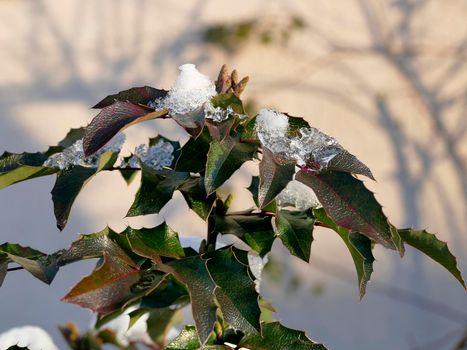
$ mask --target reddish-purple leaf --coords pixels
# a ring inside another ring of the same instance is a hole
[[[100,109],[111,105],[115,102],[118,101],[127,102],[125,101],[131,102],[135,104],[141,104],[146,105],[150,102],[160,98],[163,98],[167,95],[168,91],[147,86],[141,87],[136,87],[126,90],[121,91],[116,94],[110,95],[106,97],[94,106],[91,108]]]
[[[348,173],[342,172],[327,172],[319,174],[315,174],[309,173],[302,169],[296,174],[295,179],[307,185],[314,191],[329,217],[338,225],[353,231],[361,233],[390,249],[396,249],[395,245],[392,239],[389,223],[382,210],[381,206],[376,200],[373,193],[364,186],[363,182],[357,179]]]
[[[64,302],[76,304],[82,307],[90,309],[100,314],[107,314],[115,310],[131,297],[133,293],[131,287],[139,281],[140,275],[140,270],[133,268],[120,259],[114,258],[106,253],[104,253],[104,260],[102,264],[88,276],[84,278],[76,285],[72,289],[63,299]]]
[[[345,150],[343,150],[330,160],[327,166],[327,170],[332,170],[351,173],[363,175],[368,177],[373,180],[375,179],[370,169],[355,156]]]
[[[155,112],[151,109],[145,108],[141,106],[128,102],[117,101],[111,105],[104,108],[99,113],[86,128],[83,139],[83,144],[84,152],[86,157],[90,156],[101,148],[109,141],[120,131],[133,124],[148,120],[157,118],[167,114],[167,110],[163,110]]]

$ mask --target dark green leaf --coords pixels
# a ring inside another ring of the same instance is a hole
[[[258,195],[259,207],[263,208],[271,202],[287,185],[293,178],[295,171],[295,162],[280,163],[275,160],[273,153],[266,148],[263,147],[263,157],[259,165],[259,190]]]
[[[136,267],[135,263],[128,256],[125,252],[111,237],[117,234],[108,227],[105,228],[105,229],[99,232],[86,235],[81,235],[79,239],[72,243],[70,248],[59,257],[59,264],[62,265],[68,264],[79,260],[103,257],[104,253],[116,259],[122,260],[128,265]]]
[[[330,160],[326,168],[328,170],[332,170],[351,173],[363,175],[375,180],[373,175],[370,169],[353,155],[346,150],[342,150]]]
[[[117,309],[131,297],[133,292],[131,287],[139,281],[140,275],[140,271],[130,266],[120,259],[114,258],[106,253],[104,253],[104,259],[102,264],[93,272],[88,276],[84,278],[76,285],[72,289],[63,299],[63,301],[80,305],[81,307],[88,308],[100,314],[107,314]]]
[[[233,138],[227,137],[222,142],[212,141],[210,146],[206,166],[205,184],[208,195],[212,193],[228,179],[230,178],[233,173],[241,167],[241,165],[247,161],[252,159],[256,151],[256,147],[253,145],[239,142]]]
[[[257,206],[259,207],[259,201],[258,197],[259,189],[259,183],[260,181],[259,176],[252,176],[251,183],[248,189],[252,195],[254,201]]]
[[[177,337],[169,344],[163,350],[227,350],[228,348],[222,345],[201,345],[198,338],[196,330],[194,326],[187,325]]]
[[[278,322],[274,322],[272,323],[264,323],[262,326],[262,335],[257,335],[257,334],[245,336],[240,342],[239,347],[244,347],[256,350],[326,350],[325,346],[321,344],[318,344],[312,341],[306,336],[304,332],[291,329],[284,327]]]
[[[190,138],[187,143],[183,146],[181,150],[181,154],[177,162],[176,167],[176,171],[198,173],[203,171],[206,166],[207,156],[209,149],[211,138],[209,133],[207,129],[204,129],[202,133],[196,138]]]
[[[60,171],[57,177],[52,193],[52,200],[54,204],[54,211],[58,229],[63,230],[67,223],[72,206],[79,193],[92,176],[96,174],[96,169],[78,166],[76,166]]]
[[[275,239],[275,235],[273,229],[270,217],[259,214],[257,216],[245,215],[227,215],[229,216],[216,215],[215,220],[215,225],[214,230],[223,234],[231,234],[236,236],[246,243],[255,251],[262,256],[266,255],[270,250]]]
[[[210,213],[212,209],[213,205],[215,201],[215,195],[207,195],[204,183],[204,178],[202,177],[191,179],[183,183],[178,189],[184,197],[189,207],[204,220],[206,220]]]
[[[166,275],[163,281],[152,291],[141,299],[141,307],[146,307],[151,309],[178,306],[178,307],[186,305],[189,301],[189,295],[187,289],[171,275]]]
[[[246,256],[246,252],[230,247],[231,248],[215,251],[207,261],[207,266],[210,274],[216,285],[214,293],[225,321],[235,329],[247,333],[261,333],[260,318],[261,312],[258,303],[258,294],[255,289],[255,283],[251,277]],[[237,256],[245,255],[240,260],[246,261],[246,265],[237,258]]]
[[[0,288],[2,285],[4,280],[7,273],[8,265],[8,261],[7,259],[3,260],[0,257]]]
[[[459,281],[464,288],[466,287],[463,277],[457,265],[457,261],[454,255],[449,250],[446,242],[441,241],[434,235],[424,230],[406,229],[398,230],[399,234],[403,241],[424,253],[443,266]]]
[[[61,170],[58,174],[54,187],[52,190],[52,200],[54,204],[54,211],[58,229],[63,230],[67,223],[72,206],[79,193],[95,174],[112,166],[115,162],[117,158],[117,154],[113,152],[104,152],[100,157],[97,169],[79,166],[73,166],[67,169]]]
[[[169,171],[157,171],[142,164],[142,173],[141,184],[133,203],[127,214],[129,217],[141,215],[145,215],[157,213],[169,202],[178,186],[179,186],[189,178],[189,173],[185,173]]]
[[[232,128],[239,120],[238,116],[233,113],[235,113],[243,115],[245,112],[241,100],[233,93],[229,93],[225,94],[220,94],[215,96],[210,100],[214,108],[220,108],[225,111],[229,108],[234,111],[227,119],[220,122],[216,122],[210,119],[206,119],[206,124],[209,130],[212,137],[219,141],[223,140],[227,136],[229,135]]]
[[[155,309],[150,311],[148,320],[147,321],[147,325],[148,333],[153,341],[160,344],[166,342],[167,335],[170,329],[179,321],[176,316],[179,311],[169,308],[164,309]]]
[[[134,229],[128,226],[123,233],[127,238],[133,251],[139,255],[156,260],[161,256],[174,257],[184,257],[184,252],[179,240],[178,235],[175,231],[173,231],[165,222],[155,227],[151,228]]]
[[[192,312],[196,327],[199,339],[203,345],[206,343],[214,327],[216,320],[216,313],[217,307],[214,301],[214,293],[215,285],[210,276],[204,260],[199,256],[195,256],[169,262],[166,266],[168,267],[166,272],[170,272],[180,281],[185,284],[189,292],[192,308]]]
[[[291,116],[286,113],[285,113],[288,117],[289,126],[288,129],[288,134],[291,136],[295,136],[299,135],[299,130],[302,128],[310,128],[310,126],[308,122],[304,119],[300,117],[295,117]]]
[[[94,117],[90,124],[86,128],[83,139],[84,154],[87,157],[95,153],[116,135],[120,131],[129,126],[143,121],[157,118],[166,115],[168,111],[164,110],[155,112],[151,109],[146,108],[129,102],[116,101],[111,105],[103,108],[98,115]]]
[[[11,261],[21,266],[35,277],[44,282],[50,284],[54,278],[59,268],[56,256],[54,255],[47,255],[34,249],[27,247],[23,247],[17,244],[5,243],[0,246],[0,282],[2,282],[5,274],[8,261]]]
[[[338,225],[353,231],[359,232],[365,235],[386,247],[392,249],[396,249],[394,242],[393,242],[388,221],[382,210],[381,206],[376,200],[373,193],[364,186],[363,182],[357,179],[348,173],[338,172],[329,172],[318,174],[311,174],[301,169],[296,175],[295,179],[307,185],[314,191],[330,218]]]
[[[280,238],[284,245],[290,252],[292,254],[309,263],[311,246],[313,239],[314,218],[310,211],[302,212],[296,211],[280,210],[277,214],[275,220],[276,235]]]
[[[371,248],[371,240],[365,236],[348,230],[335,224],[325,213],[324,209],[320,208],[313,211],[315,218],[323,224],[336,232],[342,239],[346,245],[352,257],[357,273],[360,300],[365,295],[367,283],[370,279],[373,269],[374,256],[373,256]]]
[[[168,91],[154,88],[147,86],[141,87],[136,87],[126,90],[121,91],[116,94],[110,95],[106,97],[94,106],[92,108],[100,109],[112,105],[115,101],[127,102],[131,102],[135,104],[141,104],[146,105],[150,102],[155,100],[159,98],[163,98],[167,95]]]

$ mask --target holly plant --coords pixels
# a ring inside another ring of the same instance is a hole
[[[131,217],[158,213],[171,199],[176,191],[180,192],[191,210],[207,223],[207,232],[198,249],[181,246],[178,234],[166,222],[154,227],[137,229],[128,227],[120,233],[107,226],[98,232],[80,236],[69,248],[48,254],[12,243],[0,244],[0,285],[8,271],[22,268],[49,285],[62,266],[86,259],[98,259],[95,269],[72,288],[62,300],[91,310],[97,314],[96,330],[83,334],[71,325],[60,328],[72,349],[99,349],[107,343],[122,349],[135,349],[136,341],[123,345],[105,325],[123,313],[129,313],[130,327],[144,316],[150,338],[145,344],[153,349],[182,350],[202,349],[309,350],[326,349],[324,345],[315,343],[301,331],[291,329],[271,319],[273,307],[259,295],[259,271],[266,262],[274,241],[278,239],[294,257],[309,262],[314,229],[317,225],[336,233],[342,240],[354,262],[359,296],[363,296],[373,270],[373,247],[379,244],[403,256],[405,243],[419,250],[443,266],[466,288],[457,263],[445,243],[424,230],[408,228],[399,229],[390,223],[373,193],[365,187],[362,177],[374,179],[369,168],[347,151],[333,138],[312,127],[302,118],[264,109],[255,116],[248,116],[240,98],[249,78],[240,79],[236,70],[230,72],[223,66],[215,83],[197,71],[194,65],[183,65],[174,87],[168,91],[147,86],[133,88],[108,96],[94,106],[99,112],[88,126],[70,131],[62,141],[43,152],[18,154],[6,152],[0,157],[0,189],[36,177],[56,175],[52,198],[58,230],[63,230],[67,223],[73,203],[84,186],[99,172],[119,171],[128,184],[140,173],[141,183],[126,217]],[[135,124],[156,118],[171,119],[187,131],[190,139],[184,144],[157,135],[136,148],[132,155],[118,156],[124,139],[122,130]],[[249,188],[255,205],[240,212],[231,211],[232,195],[221,195],[219,189],[247,161],[257,166],[259,176],[253,176]],[[178,336],[167,337],[183,307],[191,305],[193,324],[180,328]],[[222,244],[222,235],[234,235],[237,241],[231,245]]]

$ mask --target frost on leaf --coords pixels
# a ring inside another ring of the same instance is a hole
[[[311,164],[318,170],[325,169],[330,161],[343,149],[335,139],[312,127],[303,127],[298,130],[299,135],[295,136],[288,135],[289,123],[289,119],[287,115],[270,110],[262,109],[259,113],[256,119],[256,129],[258,137],[262,145],[270,150],[278,157],[287,160],[294,160],[300,165]]]
[[[133,155],[129,158],[127,162],[122,162],[121,167],[140,168],[140,161],[149,167],[156,170],[160,170],[165,167],[170,167],[174,160],[174,146],[169,142],[163,140],[159,140],[156,144],[148,147],[146,144],[142,144],[136,147]]]
[[[74,165],[91,168],[97,168],[99,164],[99,160],[101,155],[106,152],[113,152],[118,153],[121,149],[122,146],[125,141],[125,135],[121,133],[118,134],[109,142],[97,152],[88,157],[84,157],[83,142],[82,138],[78,140],[70,146],[64,149],[62,152],[51,155],[43,164],[43,166],[58,168],[62,170],[66,169]]]
[[[162,100],[156,101],[150,106],[157,108],[166,108],[173,114],[186,114],[194,111],[198,109],[212,97],[216,94],[215,86],[209,77],[199,72],[194,64],[185,64],[179,67],[180,73],[173,87],[169,92],[166,98]]]
[[[321,204],[315,194],[311,188],[298,181],[294,180],[289,182],[285,189],[277,196],[277,202],[280,207],[286,207],[291,206],[300,211],[304,211],[308,209],[313,208],[321,207]]]

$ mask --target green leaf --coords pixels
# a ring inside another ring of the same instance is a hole
[[[176,170],[182,172],[187,172],[198,173],[203,171],[206,166],[207,156],[209,149],[211,138],[209,133],[206,127],[201,134],[196,138],[190,138],[187,143],[183,146],[181,150],[181,154],[177,161]]]
[[[238,237],[247,244],[262,257],[269,252],[275,239],[275,235],[273,229],[270,217],[259,214],[254,216],[250,215],[226,215],[228,216],[218,215],[215,216],[215,223],[214,230],[223,234],[231,234]]]
[[[325,346],[321,344],[318,344],[312,341],[306,336],[304,332],[291,329],[284,327],[278,322],[271,323],[264,323],[262,326],[262,335],[253,334],[245,336],[241,341],[238,347],[243,347],[256,350],[326,350]]]
[[[259,165],[259,190],[258,195],[259,207],[263,208],[271,202],[287,185],[293,178],[295,171],[295,162],[289,162],[281,164],[282,163],[277,162],[272,152],[266,148],[263,147],[263,157]]]
[[[195,327],[188,324],[177,337],[169,344],[163,350],[227,350],[228,348],[222,345],[201,345],[199,341]]]
[[[310,210],[304,212],[283,210],[279,210],[275,218],[276,235],[280,238],[284,245],[290,252],[292,254],[309,263],[311,246],[313,239],[314,218]]]
[[[146,307],[151,309],[171,307],[175,307],[179,308],[189,303],[189,295],[187,289],[171,275],[166,275],[161,283],[152,291],[141,299],[141,307]]]
[[[147,120],[158,118],[167,114],[166,110],[157,111],[128,102],[116,101],[112,105],[104,107],[97,116],[95,116],[91,122],[86,128],[83,139],[83,143],[84,155],[87,157],[95,153],[116,135],[120,131],[134,124]]]
[[[7,270],[7,265],[9,261],[13,262],[21,266],[35,277],[47,284],[50,284],[54,278],[59,268],[56,254],[48,255],[34,249],[27,247],[23,247],[17,244],[5,243],[0,246],[0,282],[2,282]]]
[[[117,234],[107,226],[106,228],[99,232],[80,236],[79,239],[72,243],[69,249],[62,254],[59,259],[59,264],[63,265],[82,260],[102,257],[106,254],[122,261],[130,266],[137,267],[133,261],[126,253],[111,237]]]
[[[96,168],[92,168],[77,166],[75,166],[70,168],[62,170],[58,173],[57,178],[52,193],[52,200],[54,204],[54,210],[57,226],[61,232],[65,227],[73,204],[79,193],[86,184],[96,172]]]
[[[329,217],[338,225],[353,231],[361,233],[381,244],[387,248],[396,249],[394,242],[393,243],[388,221],[382,210],[381,206],[376,200],[373,193],[364,186],[363,182],[357,179],[348,173],[340,172],[329,172],[318,174],[311,174],[302,169],[296,174],[295,179],[303,183],[308,186],[314,191]]]
[[[210,213],[214,204],[215,200],[215,195],[207,195],[204,183],[204,177],[200,177],[198,178],[193,178],[183,183],[178,189],[182,194],[186,201],[189,207],[204,220],[206,220]]]
[[[54,187],[52,190],[52,200],[54,204],[54,211],[58,228],[61,232],[65,228],[74,202],[80,192],[91,179],[95,175],[100,171],[111,167],[115,162],[117,158],[117,154],[113,152],[105,152],[100,157],[97,169],[79,166],[73,166],[67,169],[61,170],[58,174]]]
[[[440,241],[435,235],[424,230],[406,229],[398,230],[400,237],[408,244],[419,250],[443,266],[459,281],[464,288],[466,287],[463,277],[457,265],[457,261],[454,255],[449,250],[446,242]]]
[[[179,310],[175,310],[170,308],[166,308],[164,309],[155,309],[150,311],[148,320],[147,321],[147,325],[148,333],[153,341],[160,344],[166,343],[167,336],[170,329],[181,322],[181,315]]]
[[[127,238],[132,249],[136,254],[155,260],[157,260],[160,256],[175,257],[184,257],[184,252],[179,240],[178,234],[174,231],[164,222],[156,227],[150,228],[134,229],[128,226],[123,233]]]
[[[115,101],[127,102],[131,102],[135,104],[141,104],[146,105],[150,102],[160,98],[163,98],[167,95],[168,91],[154,88],[147,86],[141,87],[134,87],[130,89],[121,91],[116,94],[110,95],[106,97],[94,106],[91,108],[100,109],[112,105]]]
[[[220,122],[217,122],[211,119],[206,119],[206,125],[208,128],[212,137],[218,141],[222,140],[229,135],[232,128],[238,122],[239,118],[235,113],[243,115],[245,112],[241,100],[233,93],[229,93],[225,94],[220,94],[215,96],[210,100],[214,108],[220,108],[225,111],[227,111],[229,107],[234,113],[230,114],[228,118]]]
[[[152,169],[142,164],[142,173],[141,184],[134,201],[127,214],[128,217],[158,213],[172,197],[175,190],[184,182],[190,178],[189,173],[185,173],[170,171],[161,171]]]
[[[254,145],[242,143],[230,137],[226,137],[222,142],[212,140],[209,151],[206,166],[205,184],[208,195],[212,193],[228,179],[229,179],[234,172],[241,167],[241,165],[247,161],[252,159],[257,149]]]
[[[108,314],[120,307],[124,303],[133,295],[132,286],[138,282],[140,278],[140,271],[130,266],[120,259],[115,258],[104,252],[104,259],[102,264],[93,272],[88,276],[84,278],[76,285],[72,289],[63,299],[64,302],[76,304],[94,311],[99,314]]]
[[[356,174],[360,174],[368,177],[371,179],[375,180],[373,175],[370,169],[356,157],[347,151],[346,150],[342,150],[331,159],[328,164],[326,168],[327,170],[331,170],[352,173]]]
[[[373,271],[373,263],[375,259],[372,253],[371,240],[365,236],[348,230],[335,224],[325,213],[323,208],[313,210],[314,217],[323,224],[336,232],[342,239],[346,245],[352,257],[357,273],[357,277],[359,289],[359,296],[361,300],[366,292],[366,287]]]
[[[234,328],[248,334],[261,332],[260,319],[261,312],[258,303],[259,296],[255,289],[255,283],[251,277],[248,265],[247,252],[231,247],[230,248],[216,251],[212,255],[208,255],[207,266],[210,274],[216,285],[214,292],[215,296],[223,315],[224,320]],[[238,257],[247,263],[241,262]]]
[[[252,176],[251,183],[249,187],[247,188],[250,192],[252,195],[253,200],[258,208],[259,206],[259,201],[258,197],[259,189],[259,183],[260,181],[259,176]]]
[[[214,301],[214,295],[215,285],[210,276],[204,260],[199,255],[169,262],[166,266],[167,268],[166,272],[170,273],[181,282],[185,284],[189,292],[192,308],[192,312],[200,342],[205,345],[214,327],[216,320],[216,313],[217,307]]]

